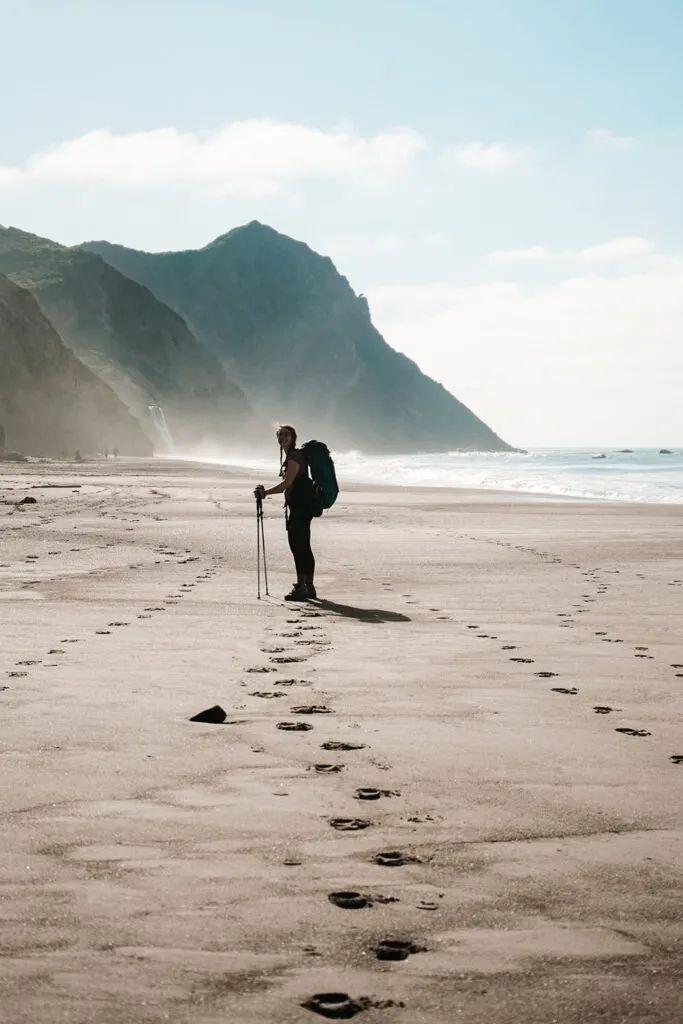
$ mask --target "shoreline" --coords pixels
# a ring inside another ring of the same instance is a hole
[[[124,468],[132,473],[136,467],[141,472],[154,472],[154,467],[164,466],[167,472],[200,468],[209,473],[215,472],[256,480],[263,474],[262,469],[243,464],[190,457],[180,457],[160,454],[150,458],[120,457],[118,461],[99,459],[87,459],[80,463],[38,459],[23,463],[15,462],[0,463],[0,490],[2,478],[14,475],[24,475],[41,471],[49,477],[49,467],[56,469],[54,475],[89,473],[92,466],[105,471],[99,475],[121,474]],[[503,488],[463,486],[443,484],[419,484],[413,483],[397,484],[349,479],[338,473],[343,491],[350,493],[366,492],[375,490],[398,492],[452,493],[467,498],[487,497],[510,502],[564,504],[681,508],[683,501],[653,501],[607,497],[597,497],[533,491],[507,490]],[[278,469],[273,460],[273,479]]]

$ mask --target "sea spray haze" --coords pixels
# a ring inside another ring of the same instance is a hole
[[[637,449],[631,452],[606,449],[536,449],[525,452],[477,453],[456,452],[423,454],[398,454],[390,457],[365,454],[359,451],[335,452],[334,456],[342,488],[344,481],[398,486],[453,487],[506,491],[529,496],[671,504],[683,503],[683,449],[671,448],[672,455],[660,454],[659,449]],[[243,450],[237,451],[228,459],[215,459],[214,454],[206,453],[207,460],[245,465],[262,472],[273,471],[272,459],[253,459]],[[606,457],[598,460],[593,456],[604,453]]]
[[[0,227],[0,271],[34,295],[42,310],[77,357],[114,390],[142,426],[157,450],[168,450],[168,438],[160,427],[162,420],[176,443],[187,449],[212,440],[224,443],[237,435],[257,439],[265,433],[265,424],[259,424],[242,391],[229,381],[217,358],[199,343],[181,317],[134,280],[130,280],[93,253],[67,247],[16,229]]]
[[[7,449],[30,455],[58,456],[63,452],[73,456],[77,448],[86,453],[116,446],[127,455],[147,456],[152,454],[152,445],[140,425],[112,390],[89,369],[67,348],[30,293],[0,274],[0,425]]]

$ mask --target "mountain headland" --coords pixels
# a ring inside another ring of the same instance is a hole
[[[202,249],[175,252],[147,253],[102,241],[85,243],[83,247],[150,291],[185,320],[198,340],[219,359],[230,378],[242,388],[252,406],[267,420],[293,420],[304,435],[323,436],[334,447],[381,453],[451,450],[510,450],[510,446],[447,390],[421,372],[415,363],[390,347],[373,325],[367,299],[356,294],[329,258],[255,220],[220,237]]]
[[[148,456],[152,454],[152,444],[140,425],[112,390],[92,372],[67,348],[30,293],[12,283],[7,277],[0,275],[0,449],[10,450],[17,449],[26,454],[56,456],[66,453],[72,456],[78,448],[85,452],[117,447],[126,454]]]

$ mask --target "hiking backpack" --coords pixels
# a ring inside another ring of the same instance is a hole
[[[337,498],[339,491],[334,464],[328,448],[324,443],[316,440],[310,440],[302,445],[300,449],[303,454],[310,472],[313,491],[317,504],[320,510],[316,515],[321,515],[323,510],[331,508]]]

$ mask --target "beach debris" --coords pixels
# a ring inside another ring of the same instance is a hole
[[[368,746],[363,743],[354,743],[343,741],[328,740],[321,744],[321,749],[333,751],[350,751],[364,749]]]
[[[32,496],[26,496],[15,503],[17,506],[21,506],[29,504],[37,504],[37,499]]]
[[[357,831],[365,829],[371,826],[371,822],[365,819],[351,818],[333,818],[328,822],[332,827],[340,831]]]
[[[299,722],[284,721],[277,723],[276,729],[277,728],[284,731],[308,731],[313,729],[313,725],[306,722]]]
[[[217,704],[200,712],[189,719],[190,721],[197,722],[215,724],[222,724],[225,720],[227,715],[224,709]]]
[[[370,906],[371,904],[368,898],[357,892],[353,891],[341,891],[328,894],[328,900],[336,906],[342,909],[361,909]]]

